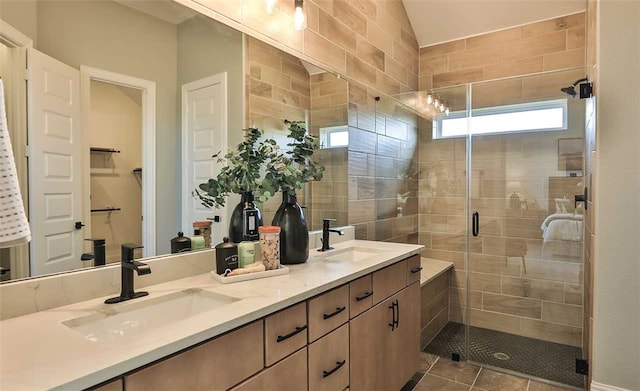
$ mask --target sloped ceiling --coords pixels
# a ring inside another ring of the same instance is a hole
[[[586,9],[586,0],[402,0],[410,20],[420,47],[458,39],[538,21],[583,11]]]

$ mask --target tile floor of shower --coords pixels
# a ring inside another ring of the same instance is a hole
[[[420,369],[401,391],[451,390],[455,391],[472,390],[521,390],[540,391],[567,390],[567,388],[552,385],[522,377],[500,372],[469,363],[449,360],[452,352],[462,353],[464,348],[464,325],[450,322],[425,349],[421,356]],[[520,373],[537,378],[570,385],[572,389],[583,389],[583,376],[575,373],[575,358],[580,356],[580,349],[574,347],[473,327],[471,331],[470,355],[471,361]]]

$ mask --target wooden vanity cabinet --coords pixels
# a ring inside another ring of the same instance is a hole
[[[347,323],[323,337],[309,345],[309,371],[308,375],[309,387],[309,391],[334,390],[343,390],[349,386],[350,367],[349,344],[349,324]]]
[[[301,348],[307,344],[307,313],[306,302],[302,302],[268,316],[265,319],[265,365],[268,367]]]
[[[259,320],[171,357],[125,376],[125,389],[128,391],[145,390],[225,390],[258,372],[264,368],[264,350],[263,321]]]
[[[372,307],[373,303],[372,275],[369,274],[349,283],[349,303],[350,317],[351,319]]]
[[[307,346],[279,362],[231,389],[231,391],[263,391],[267,390],[306,391],[308,374],[307,369]]]
[[[404,288],[407,282],[407,261],[403,260],[377,271],[372,274],[373,304],[377,304]]]
[[[420,350],[420,300],[419,283],[414,282],[350,321],[350,343],[351,371],[350,390],[357,391],[364,391],[376,389],[385,390],[400,390],[418,368]],[[397,276],[398,270],[392,269],[387,277]],[[384,279],[385,283],[393,279]],[[401,263],[406,267],[406,261]]]
[[[345,323],[349,320],[349,285],[343,285],[343,286],[322,294],[311,299],[308,302],[309,334],[309,343],[314,341]]]

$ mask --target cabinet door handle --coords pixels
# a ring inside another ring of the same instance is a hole
[[[355,298],[357,302],[361,301],[373,295],[373,291],[366,291],[362,296],[358,296]]]
[[[336,311],[333,312],[329,314],[323,314],[323,319],[325,320],[337,315],[346,309],[346,306],[341,306],[343,307],[336,307]]]
[[[396,308],[395,303],[393,303],[387,308],[392,309],[392,322],[387,325],[391,326],[391,330],[394,331],[395,329],[396,324],[395,320],[396,316]]]
[[[284,336],[282,336],[278,335],[277,338],[276,342],[278,343],[283,341],[294,336],[295,335],[301,332],[307,328],[307,325],[303,325],[305,326],[300,326],[295,328],[295,330],[288,334]]]
[[[417,266],[419,267],[415,267],[411,269],[411,273],[414,274],[419,272],[424,268],[421,266]]]
[[[399,302],[397,299],[394,304],[396,308],[395,315],[395,319],[394,321],[396,330],[398,327],[399,329]]]
[[[323,371],[323,378],[325,378],[329,376],[341,368],[346,362],[346,360],[344,360],[336,362],[336,367],[328,371]]]

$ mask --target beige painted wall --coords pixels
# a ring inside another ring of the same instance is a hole
[[[0,19],[6,22],[26,35],[34,41],[34,46],[37,46],[37,4],[35,0],[4,0],[0,2]]]
[[[93,238],[104,238],[106,242],[106,251],[107,263],[119,262],[121,255],[120,246],[125,243],[142,244],[142,190],[141,175],[133,173],[133,169],[142,167],[142,124],[141,91],[100,82],[91,81],[91,111],[90,146],[115,149],[121,152],[112,154],[92,153],[90,158],[91,192],[91,209],[114,207],[122,210],[111,212],[95,212],[91,214],[91,233]]]
[[[640,161],[640,82],[636,76],[640,65],[640,2],[601,0],[597,2],[597,53],[596,57],[597,77],[597,144],[594,168],[595,190],[593,196],[595,207],[595,248],[593,294],[593,381],[599,383],[631,390],[640,390],[640,372],[638,368],[640,357],[640,228],[638,224],[640,218]]]
[[[156,188],[157,254],[169,253],[169,239],[175,236],[175,228],[178,224],[179,208],[174,207],[179,204],[179,157],[176,139],[179,132],[176,126],[177,68],[176,56],[177,50],[177,37],[176,26],[151,17],[114,2],[43,1],[38,3],[38,44],[37,49],[77,69],[82,64],[153,81],[156,85],[156,168],[157,176]]]

